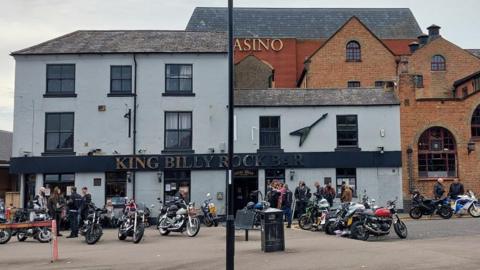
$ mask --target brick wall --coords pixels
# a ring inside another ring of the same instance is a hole
[[[418,175],[418,141],[421,134],[430,127],[439,126],[446,128],[452,133],[456,140],[457,152],[457,170],[459,179],[464,183],[466,189],[471,189],[476,193],[480,193],[480,143],[476,141],[476,150],[468,155],[467,146],[471,139],[471,129],[470,127],[471,117],[476,107],[480,105],[480,92],[472,95],[465,99],[451,100],[416,100],[416,97],[418,89],[414,88],[411,74],[402,74],[400,77],[399,92],[399,98],[401,102],[401,131],[402,145],[403,177],[403,187],[404,197],[409,198],[409,182],[408,149],[412,148],[413,179],[415,188],[419,189],[422,193],[429,197],[433,195],[433,186],[436,179],[420,179]],[[450,185],[452,179],[446,179],[446,188]]]
[[[396,58],[365,26],[357,19],[353,17],[329,40],[312,56],[306,77],[306,88],[341,88],[346,87],[348,81],[360,81],[362,87],[373,87],[376,81],[396,81],[397,67],[396,62]],[[359,42],[361,49],[361,62],[346,62],[346,44],[352,40]]]
[[[429,42],[426,46],[419,49],[409,58],[408,69],[408,73],[423,75],[424,84],[424,88],[416,90],[416,98],[439,98],[452,97],[453,83],[458,80],[480,70],[480,59],[476,57],[441,37]],[[446,61],[446,71],[431,71],[431,60],[433,56],[438,54],[443,56]]]

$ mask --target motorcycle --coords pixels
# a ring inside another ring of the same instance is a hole
[[[472,217],[476,218],[480,217],[480,204],[472,191],[467,191],[467,195],[460,195],[456,200],[452,200],[452,204],[451,204],[454,214],[462,215],[467,213],[471,215]]]
[[[89,206],[89,212],[84,224],[80,230],[80,234],[85,237],[86,244],[93,245],[99,241],[103,233],[103,229],[101,223],[102,218],[105,213],[107,213],[107,209],[96,208],[93,204]]]
[[[211,198],[210,193],[207,193],[207,199],[202,203],[201,208],[201,209],[203,213],[203,220],[204,224],[208,227],[211,227],[212,225],[216,227],[218,226],[218,219],[216,211],[216,207]]]
[[[356,214],[357,212],[365,210],[366,208],[364,204],[351,202],[352,203],[345,203],[338,209],[336,211],[333,218],[328,219],[325,225],[325,233],[331,235],[335,235],[337,231],[341,231],[345,234],[349,234],[348,230],[353,223],[359,219]]]
[[[448,198],[436,200],[425,199],[418,191],[413,193],[412,198],[412,207],[409,212],[410,217],[413,219],[420,219],[424,215],[430,215],[437,214],[441,217],[445,219],[451,218],[453,214],[453,210],[450,205]]]
[[[251,192],[252,197],[258,197],[258,202],[256,203],[252,201],[247,203],[248,204],[244,207],[244,211],[250,211],[254,213],[254,222],[253,226],[258,228],[261,224],[261,217],[260,212],[269,208],[270,208],[270,203],[264,200],[264,198],[262,192],[258,190]]]
[[[157,229],[158,229],[161,235],[165,236],[172,232],[179,232],[181,233],[186,232],[188,237],[195,237],[200,230],[200,221],[196,214],[195,205],[192,201],[188,205],[184,200],[179,198],[175,198],[175,200],[166,203],[162,209],[157,225]],[[162,204],[161,200],[158,201]]]
[[[13,233],[17,235],[17,240],[21,242],[25,241],[29,236],[37,240],[41,243],[46,243],[50,242],[52,238],[52,234],[50,228],[46,227],[32,227],[34,228],[22,229],[18,229]],[[43,210],[27,210],[23,209],[25,210],[20,210],[16,212],[15,222],[24,222],[28,221],[32,222],[39,221],[45,221],[50,219],[48,214]]]
[[[120,225],[118,231],[118,240],[124,240],[128,237],[133,237],[133,243],[137,244],[140,242],[144,234],[145,224],[145,218],[144,211],[137,208],[137,206],[132,199],[126,206],[123,215],[120,220]]]
[[[329,203],[325,198],[320,200],[313,200],[309,201],[308,205],[307,205],[305,214],[301,215],[299,219],[299,227],[304,230],[310,230],[313,228],[317,229],[321,228],[323,230],[329,215]]]
[[[359,220],[353,223],[351,227],[351,238],[367,241],[370,235],[379,236],[389,235],[392,225],[399,238],[403,239],[407,237],[408,231],[404,222],[398,216],[396,208],[396,200],[387,202],[387,206],[376,210],[366,209],[363,213],[359,213]]]
[[[0,229],[0,244],[4,244],[10,241],[12,235],[12,231],[8,229]],[[7,221],[5,213],[5,208],[2,200],[0,200],[0,224],[5,223],[7,223]]]

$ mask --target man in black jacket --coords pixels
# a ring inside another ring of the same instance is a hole
[[[83,187],[82,190],[82,203],[80,209],[80,226],[83,226],[83,221],[87,219],[88,215],[89,206],[90,206],[92,202],[92,198],[90,193],[88,193],[88,189],[87,187]]]
[[[449,196],[450,198],[455,200],[457,199],[459,195],[463,195],[465,193],[463,184],[459,182],[459,178],[455,178],[453,182],[450,186],[449,191]]]
[[[69,222],[70,222],[71,234],[66,238],[74,238],[78,237],[79,215],[79,211],[81,208],[83,199],[82,198],[76,191],[77,191],[76,187],[72,187],[71,190],[71,194],[67,204],[68,208],[68,212]]]
[[[442,198],[444,193],[445,193],[445,189],[443,185],[443,179],[441,178],[439,178],[434,186],[434,198],[437,199],[437,200]]]
[[[305,182],[304,181],[300,181],[298,186],[295,190],[295,198],[297,201],[297,208],[296,212],[297,214],[298,212],[297,217],[299,217],[304,213],[309,200],[311,196],[310,188],[306,186]]]

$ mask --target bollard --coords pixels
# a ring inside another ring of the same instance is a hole
[[[51,261],[52,263],[58,260],[58,246],[57,231],[57,227],[56,220],[52,220],[51,229],[52,227],[52,242],[51,240],[52,246],[52,259]]]

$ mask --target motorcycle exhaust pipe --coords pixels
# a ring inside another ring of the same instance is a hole
[[[387,234],[390,232],[385,232],[380,230],[376,230],[367,225],[364,225],[367,230],[375,234]]]

